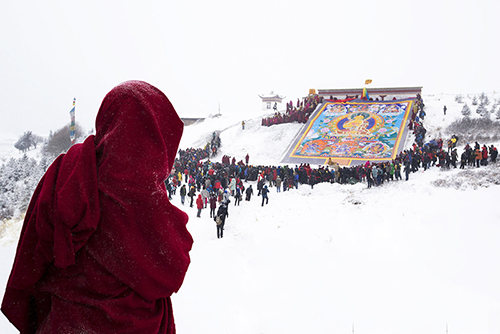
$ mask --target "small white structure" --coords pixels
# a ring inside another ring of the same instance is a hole
[[[277,110],[275,111],[282,109],[281,106],[282,100],[286,97],[284,96],[280,96],[272,91],[268,94],[260,95],[259,96],[262,100],[262,110],[270,111],[273,110]]]

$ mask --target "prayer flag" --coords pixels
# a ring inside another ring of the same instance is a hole
[[[70,136],[71,144],[74,144],[76,139],[75,132],[76,125],[75,122],[75,107],[76,97],[73,101],[73,107],[70,112],[70,120],[71,118],[70,127]]]
[[[369,96],[366,88],[366,87],[363,88],[362,97],[362,98],[366,98],[366,100],[369,100]]]
[[[367,79],[366,81],[365,79],[365,84],[371,84],[372,82],[372,80],[371,79]]]

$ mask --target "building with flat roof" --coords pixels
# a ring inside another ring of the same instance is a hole
[[[422,92],[422,87],[402,87],[380,88],[368,88],[367,86],[367,91],[370,98],[374,100],[382,101],[387,100],[392,100],[393,98],[400,99],[414,98]],[[348,89],[318,89],[318,95],[326,99],[332,99],[361,98],[362,96],[363,88],[352,88]]]

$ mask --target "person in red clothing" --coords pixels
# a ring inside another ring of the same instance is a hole
[[[488,148],[484,145],[483,144],[482,151],[482,160],[481,164],[485,166],[488,164]]]
[[[189,252],[193,241],[186,227],[188,216],[170,203],[164,183],[172,168],[183,130],[183,124],[166,96],[158,89],[142,81],[128,81],[112,89],[103,100],[96,119],[96,134],[88,137],[83,143],[74,145],[52,163],[36,188],[26,214],[14,262],[2,303],[1,310],[21,333],[176,333],[170,296],[180,289],[190,262]]]
[[[201,193],[200,195],[199,193],[196,203],[198,211],[197,213],[197,217],[201,217],[201,212],[204,206],[204,205]]]

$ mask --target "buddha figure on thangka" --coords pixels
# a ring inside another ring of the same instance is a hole
[[[404,121],[412,101],[405,101],[378,103],[326,103],[323,109],[311,123],[294,151],[294,156],[323,157],[346,157],[366,159],[381,158],[390,158],[397,140],[400,128]]]

